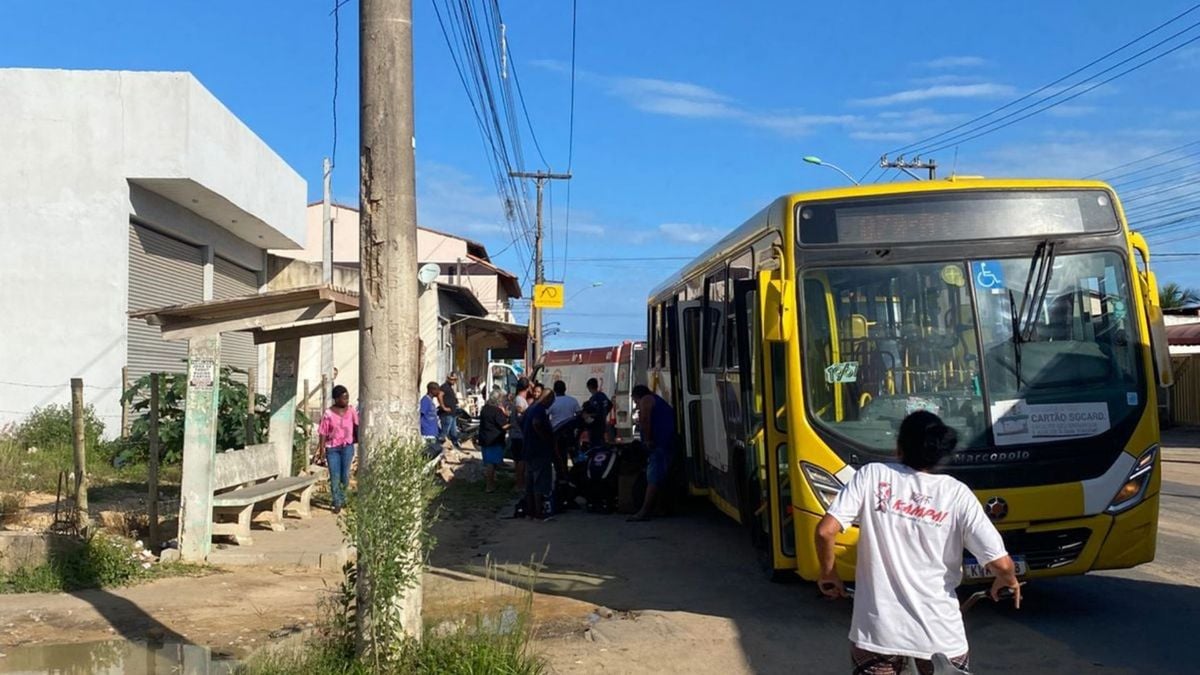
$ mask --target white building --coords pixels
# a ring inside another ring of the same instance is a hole
[[[512,302],[522,296],[518,277],[492,263],[483,244],[460,236],[420,227],[417,240],[418,264],[437,264],[440,272],[434,282],[422,289],[420,302],[421,380],[441,382],[451,369],[463,373],[462,386],[469,388],[472,378],[486,379],[488,359],[516,359],[523,358],[527,326],[513,323]],[[273,291],[321,283],[323,205],[319,202],[308,205],[305,247],[297,249],[273,251],[269,268],[269,286]],[[333,285],[357,291],[359,282],[359,214],[356,208],[334,203],[331,208],[333,223]],[[310,337],[301,341],[299,372],[304,408],[315,412],[322,406],[321,337]],[[347,387],[355,400],[358,394],[358,333],[342,333],[331,337],[336,382]]]
[[[128,366],[131,379],[153,371],[182,371],[187,344],[160,340],[157,328],[126,316],[132,310],[258,292],[266,283],[267,249],[298,248],[305,235],[305,181],[189,73],[0,69],[0,145],[5,151],[0,167],[0,230],[5,242],[5,261],[0,267],[0,316],[4,316],[3,347],[0,351],[0,426],[22,419],[36,406],[69,402],[69,378],[83,378],[86,402],[95,406],[112,436],[119,428],[122,367]],[[222,364],[244,367],[257,362],[257,352],[248,335],[231,335],[222,342]]]

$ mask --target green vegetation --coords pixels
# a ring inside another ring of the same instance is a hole
[[[9,575],[0,575],[0,593],[61,592],[92,588],[107,588],[125,586],[162,577],[197,573],[201,569],[195,566],[177,563],[144,566],[133,543],[123,538],[98,532],[76,547],[55,555],[48,564],[19,570]]]
[[[0,495],[25,494],[32,492],[55,494],[58,486],[59,472],[64,471],[70,473],[73,469],[73,451],[69,442],[39,445],[36,452],[30,452],[28,447],[11,438],[0,438]],[[148,469],[144,463],[124,464],[118,467],[100,457],[89,455],[88,470],[90,490],[93,500],[103,499],[105,492],[128,491],[144,495]],[[164,486],[179,485],[182,467],[175,465],[160,468],[160,484]],[[0,506],[6,500],[0,497]]]
[[[423,640],[403,643],[396,661],[374,671],[353,658],[353,643],[337,643],[323,640],[311,641],[299,651],[289,653],[269,652],[252,658],[239,672],[244,675],[292,675],[314,673],[337,675],[398,674],[413,675],[540,675],[546,672],[545,662],[529,650],[529,632],[516,631],[506,635],[465,630],[448,634],[427,633]]]
[[[246,425],[249,391],[246,384],[234,379],[235,369],[223,366],[220,377],[220,393],[217,444],[218,449],[239,448],[266,438],[270,411],[267,396],[255,395],[255,428],[247,440]],[[181,462],[182,455],[187,379],[185,373],[164,373],[159,376],[159,432],[161,460],[165,465]],[[126,461],[145,461],[148,452],[150,375],[146,375],[136,382],[124,393],[124,399],[130,402],[135,416],[131,424],[130,435],[118,454],[112,458],[118,463]],[[303,451],[309,446],[311,421],[301,409],[296,410],[294,445]]]
[[[35,408],[31,414],[11,432],[12,439],[23,448],[51,446],[65,444],[69,447],[73,441],[72,414],[70,405],[51,404],[44,407]],[[90,405],[84,407],[84,428],[85,445],[90,448],[98,447],[105,425],[96,415],[94,408]]]
[[[359,559],[371,570],[371,592],[366,609],[369,620],[365,629],[360,626],[360,585],[355,566],[347,565],[341,586],[325,604],[320,634],[295,651],[267,650],[252,658],[240,671],[246,675],[280,675],[328,673],[336,675],[396,674],[479,675],[539,675],[545,672],[544,660],[531,652],[532,627],[528,619],[532,602],[532,590],[526,590],[518,607],[508,607],[497,614],[479,614],[453,626],[427,627],[420,641],[402,637],[394,601],[417,581],[433,543],[429,530],[439,493],[434,478],[423,470],[427,460],[422,443],[390,442],[373,445],[369,468],[360,475],[359,492],[351,496],[343,523],[347,538],[357,546]],[[485,495],[482,486],[466,486],[451,500],[465,510],[495,495]]]
[[[1163,285],[1160,289],[1160,304],[1163,309],[1176,309],[1200,305],[1200,293],[1196,289],[1183,287],[1174,282],[1170,282]]]

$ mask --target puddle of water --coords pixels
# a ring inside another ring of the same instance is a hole
[[[46,644],[0,649],[0,673],[12,674],[113,675],[156,675],[160,674],[205,675],[232,675],[237,663],[231,659],[213,655],[208,647],[175,643],[152,643],[112,640],[106,641],[71,644]]]

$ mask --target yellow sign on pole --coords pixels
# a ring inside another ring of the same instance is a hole
[[[534,289],[533,306],[542,309],[561,309],[564,305],[564,293],[562,284],[549,283],[543,284],[535,284]]]

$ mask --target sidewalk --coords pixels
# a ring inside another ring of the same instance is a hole
[[[1169,461],[1173,460],[1180,461],[1195,461],[1200,462],[1200,427],[1173,427],[1162,432],[1162,438],[1163,458]]]

